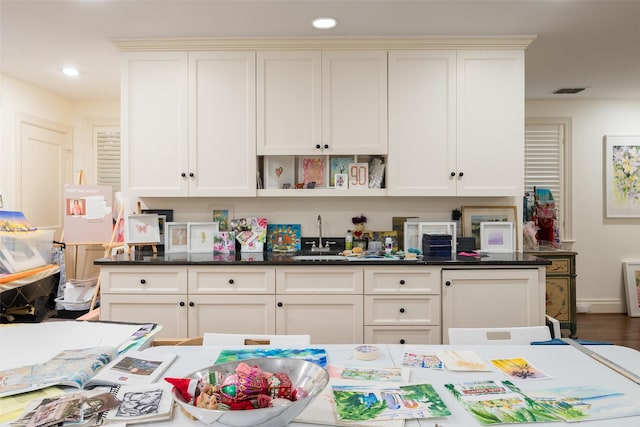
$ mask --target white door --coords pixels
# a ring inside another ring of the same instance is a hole
[[[72,182],[71,169],[71,151],[72,141],[70,128],[60,125],[56,125],[29,117],[25,116],[18,118],[20,133],[20,143],[17,176],[17,188],[18,200],[17,205],[31,223],[35,226],[42,229],[52,229],[56,231],[56,238],[60,237],[64,222],[64,184]]]

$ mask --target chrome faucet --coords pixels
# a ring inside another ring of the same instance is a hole
[[[318,233],[319,238],[318,242],[318,246],[315,246],[315,242],[311,249],[312,252],[320,252],[329,251],[330,249],[329,243],[327,240],[326,246],[323,246],[322,229],[322,220],[321,215],[318,215],[317,219]]]

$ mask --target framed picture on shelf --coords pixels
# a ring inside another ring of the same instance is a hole
[[[127,222],[125,226],[125,244],[132,245],[146,243],[152,244],[155,243],[160,243],[159,219],[157,214],[135,214],[127,216]]]
[[[315,157],[303,157],[300,159],[299,170],[299,179],[306,188],[310,182],[315,182],[315,188],[326,186],[325,173],[325,157],[313,156]]]
[[[348,189],[348,175],[346,174],[341,173],[339,174],[335,174],[334,181],[334,188],[337,189]]]
[[[368,163],[350,163],[348,169],[348,185],[349,189],[363,189],[368,188],[368,177],[369,179]]]
[[[295,156],[264,156],[264,171],[265,179],[264,188],[271,189],[283,189],[287,183],[289,188],[295,184]]]
[[[606,218],[640,218],[640,164],[637,160],[640,156],[640,136],[614,136],[606,135],[605,140],[605,194]]]
[[[173,222],[173,209],[143,209],[140,211],[144,214],[154,214],[154,213],[158,215],[158,219],[160,239],[157,248],[159,252],[164,252],[165,232],[165,224],[168,222]],[[152,249],[149,247],[143,247],[140,249],[144,251]]]
[[[515,224],[514,230],[515,232],[515,248],[518,248],[518,229],[516,217],[517,217],[517,211],[516,206],[461,206],[461,228],[462,236],[467,237],[474,237],[475,241],[475,248],[481,248],[480,233],[480,222],[511,222]]]
[[[267,224],[267,233],[266,237],[267,243],[267,251],[276,252],[293,252],[301,250],[301,224]]]
[[[349,164],[354,162],[354,158],[352,156],[348,157],[340,156],[331,156],[330,159],[329,186],[333,187],[340,188],[336,182],[336,174],[348,174]]]
[[[219,231],[230,231],[230,218],[233,218],[233,212],[232,208],[225,208],[223,209],[212,209],[212,221],[219,223]]]
[[[627,312],[629,317],[640,317],[640,261],[625,261],[623,264],[623,270],[627,304],[628,311]]]
[[[480,222],[480,238],[481,242],[480,249],[485,252],[514,252],[515,248],[514,222]]]
[[[188,241],[187,236],[187,222],[167,222],[165,225],[165,234],[164,249],[165,253],[187,252]]]
[[[214,234],[219,231],[219,223],[215,222],[189,222],[187,225],[187,233],[188,237],[187,246],[187,252],[213,252]]]

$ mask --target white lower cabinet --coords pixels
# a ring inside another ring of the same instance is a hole
[[[156,266],[118,266],[108,267],[102,266],[100,275],[101,287],[101,305],[100,320],[107,320],[145,323],[154,322],[163,326],[157,337],[164,338],[182,338],[199,336],[206,332],[236,333],[241,332],[272,334],[275,330],[274,276],[276,270],[272,267],[245,268],[241,266],[219,267]]]
[[[479,327],[532,326],[545,325],[545,271],[543,266],[538,268],[480,269],[455,270],[443,269],[442,274],[442,327],[443,343],[448,344],[448,327]]]
[[[365,267],[364,288],[364,314],[365,342],[370,343],[431,344],[440,343],[440,305],[440,268],[423,266],[392,266],[388,267]]]
[[[159,334],[160,338],[182,338],[198,336],[206,332],[271,334],[310,334],[312,344],[341,343],[347,344],[368,343],[433,344],[448,343],[448,328],[453,327],[484,327],[545,325],[545,266],[530,266],[498,268],[461,267],[455,269],[439,266],[411,265],[369,265],[347,265],[253,266],[195,265],[155,266],[129,265],[101,266],[101,320],[162,324],[163,328]]]
[[[363,266],[301,266],[299,267],[277,267],[276,272],[276,334],[310,334],[312,344],[337,343],[363,343]]]

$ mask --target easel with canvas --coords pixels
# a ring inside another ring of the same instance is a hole
[[[72,233],[67,230],[67,236],[70,234],[77,234],[71,238],[76,241],[66,243],[66,246],[74,246],[74,277],[77,277],[78,272],[79,248],[82,246],[92,246],[99,245],[105,248],[104,257],[109,256],[113,248],[124,245],[122,243],[114,242],[118,228],[113,228],[111,212],[104,214],[101,221],[96,221],[92,219],[91,224],[86,218],[82,218],[86,213],[88,207],[85,199],[85,205],[80,207],[80,212],[76,212],[72,210],[75,204],[69,206],[67,216],[77,216],[81,217],[64,223],[72,224],[72,227],[87,227],[86,234],[90,239],[85,239],[85,231],[83,228],[83,233],[77,233],[77,229]],[[99,293],[100,285],[98,277],[89,308],[89,315],[94,311]],[[76,188],[69,189],[68,191],[79,190],[84,195],[85,187],[84,171],[80,170]],[[100,191],[107,193],[110,201],[111,195],[111,189],[102,187],[86,187],[87,193],[92,189],[98,196],[91,196],[101,198]],[[105,240],[94,239],[95,235],[94,230],[88,227],[96,225],[99,226],[101,231],[96,235],[104,237],[106,233],[111,232],[111,237],[109,241],[105,243]],[[118,215],[116,225],[120,223],[124,207],[120,207]],[[63,231],[61,240],[64,241],[65,231]],[[70,203],[71,199],[67,199],[66,203]],[[82,237],[77,237],[78,234],[82,234]],[[68,190],[65,185],[65,192]],[[106,193],[101,196],[106,197]]]

